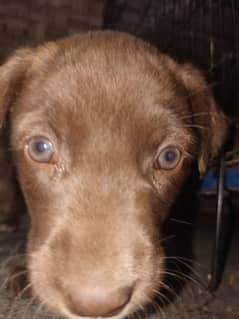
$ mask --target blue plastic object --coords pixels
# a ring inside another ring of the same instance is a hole
[[[239,191],[239,168],[237,167],[235,168],[225,168],[224,171],[224,187],[227,189],[238,189]],[[204,177],[202,181],[201,186],[202,191],[205,191],[209,189],[215,189],[217,188],[218,180],[218,174],[216,170],[209,170]]]

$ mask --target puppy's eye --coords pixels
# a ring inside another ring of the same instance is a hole
[[[32,160],[39,162],[49,163],[52,162],[54,151],[53,146],[50,140],[45,137],[38,136],[40,137],[32,137],[29,141],[27,145],[27,150],[28,154]]]
[[[155,164],[155,168],[158,169],[162,169],[169,170],[173,169],[177,166],[180,161],[181,157],[181,153],[179,149],[175,147],[167,147],[160,152],[156,159]]]

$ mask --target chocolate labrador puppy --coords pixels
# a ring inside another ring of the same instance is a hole
[[[33,293],[52,310],[69,318],[92,317],[124,317],[140,309],[152,301],[159,291],[164,272],[164,253],[160,243],[160,227],[192,165],[196,159],[201,175],[205,170],[209,158],[216,155],[224,140],[226,127],[225,118],[218,109],[211,92],[200,72],[190,64],[179,64],[153,47],[134,37],[123,33],[100,31],[75,36],[55,42],[50,42],[36,48],[23,48],[16,51],[0,69],[0,124],[8,116],[10,128],[10,147],[19,182],[31,219],[27,250],[27,268]]]

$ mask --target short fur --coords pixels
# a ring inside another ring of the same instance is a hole
[[[225,118],[216,105],[211,92],[202,75],[194,66],[187,64],[181,65],[144,42],[129,35],[113,32],[93,32],[53,42],[34,48],[24,48],[16,51],[0,69],[0,123],[9,115],[10,129],[10,145],[17,173],[17,178],[24,196],[31,219],[31,225],[28,240],[28,252],[27,267],[34,294],[51,309],[70,318],[115,316],[122,317],[140,309],[151,301],[160,287],[164,270],[163,253],[160,242],[160,227],[192,165],[193,161],[197,160],[201,175],[205,170],[209,158],[217,154],[225,138],[226,124]],[[55,160],[52,164],[35,162],[28,157],[26,145],[32,136],[44,136],[51,140],[55,150]],[[172,170],[157,169],[154,164],[157,154],[167,146],[177,146],[182,154],[182,161]]]

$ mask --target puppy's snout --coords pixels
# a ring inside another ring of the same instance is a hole
[[[67,288],[66,295],[67,305],[72,313],[79,316],[88,317],[110,317],[118,314],[125,308],[129,301],[132,295],[133,291],[133,287],[122,287],[115,290],[111,290],[104,287],[97,287],[97,288],[89,286],[76,286],[72,285]]]

